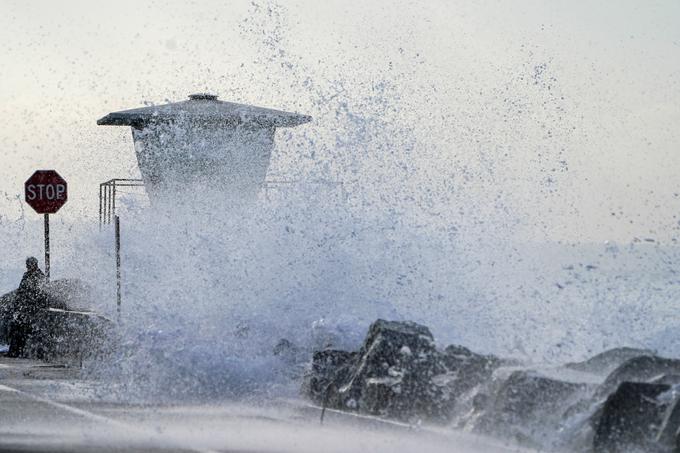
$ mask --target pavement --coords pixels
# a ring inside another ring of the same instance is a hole
[[[446,429],[414,427],[404,424],[334,411],[326,411],[323,425],[320,424],[320,409],[301,400],[279,400],[247,404],[230,401],[213,401],[203,404],[139,405],[107,401],[97,396],[104,383],[80,379],[80,369],[58,364],[50,364],[33,360],[9,358],[0,353],[0,452],[83,452],[90,451],[113,452],[147,451],[152,452],[392,452],[513,452],[527,451],[486,439]]]

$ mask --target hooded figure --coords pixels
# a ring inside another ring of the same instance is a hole
[[[9,328],[9,348],[8,355],[12,357],[26,356],[26,344],[28,337],[32,334],[41,309],[46,307],[46,299],[43,292],[43,288],[45,281],[45,276],[38,266],[38,260],[34,257],[29,257],[26,261],[26,265],[27,269],[23,276],[15,297],[14,310]]]
[[[19,286],[19,292],[22,292],[28,295],[35,295],[42,290],[42,287],[45,281],[45,274],[39,269],[37,257],[29,257],[26,261],[26,265],[27,269],[23,276]]]

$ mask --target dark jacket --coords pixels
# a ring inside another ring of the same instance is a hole
[[[15,320],[23,323],[27,322],[30,323],[34,321],[36,316],[42,308],[46,308],[46,298],[43,291],[45,280],[45,274],[39,269],[26,271],[23,276],[16,294],[15,307]]]

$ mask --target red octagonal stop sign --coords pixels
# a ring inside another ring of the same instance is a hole
[[[67,183],[55,170],[37,170],[25,183],[25,200],[34,210],[40,214],[52,214],[57,212],[67,201]]]

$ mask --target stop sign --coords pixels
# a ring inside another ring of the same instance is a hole
[[[67,183],[55,170],[37,170],[25,183],[25,200],[38,214],[52,214],[57,212],[67,201]]]

